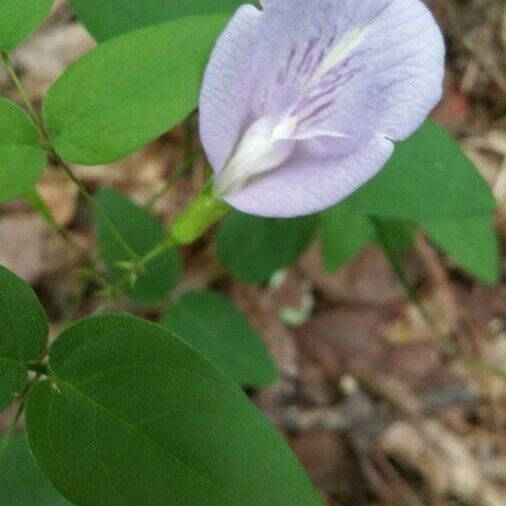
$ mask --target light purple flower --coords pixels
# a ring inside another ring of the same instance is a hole
[[[393,152],[395,142],[407,138],[418,128],[441,97],[444,68],[444,45],[441,33],[432,16],[421,0],[263,0],[263,11],[248,4],[240,8],[218,40],[206,71],[200,101],[200,126],[202,142],[214,171],[216,194],[238,209],[251,214],[275,217],[289,217],[317,212],[340,201],[366,182],[382,168]]]

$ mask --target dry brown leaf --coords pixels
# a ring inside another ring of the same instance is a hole
[[[463,440],[436,421],[430,420],[420,421],[421,430],[408,422],[396,422],[381,439],[381,444],[386,452],[407,463],[419,471],[430,486],[434,493],[440,496],[453,495],[469,506],[502,506],[504,503],[500,493],[486,477],[482,471],[479,464],[465,445]]]

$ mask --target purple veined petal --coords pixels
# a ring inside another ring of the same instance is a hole
[[[258,33],[258,74],[263,77],[252,100],[257,116],[275,106],[277,88],[286,83],[301,87],[315,82],[314,77],[324,68],[333,68],[328,63],[335,63],[334,68],[314,91],[312,101],[307,108],[308,113],[315,113],[321,127],[361,136],[380,132],[396,141],[405,139],[414,132],[441,98],[445,51],[442,35],[430,12],[420,0],[264,0],[265,11]],[[352,121],[358,115],[368,115],[368,122]],[[310,102],[311,98],[306,95],[302,102]],[[373,127],[368,129],[364,123]]]
[[[267,216],[293,216],[318,211],[346,197],[381,169],[393,149],[391,141],[401,140],[413,133],[440,99],[444,67],[444,47],[441,33],[428,9],[418,0],[262,0],[263,12],[250,6],[241,8],[218,42],[206,71],[201,98],[201,135],[203,144],[216,176],[216,185],[231,204],[246,212]],[[268,128],[274,118],[282,125],[292,125],[290,138],[278,138],[279,125]],[[255,136],[249,136],[253,124],[263,125],[263,130]]]
[[[370,179],[388,160],[393,152],[394,144],[381,136],[376,136],[367,144],[347,156],[336,159],[332,157],[314,158],[303,153],[296,153],[288,162],[264,176],[252,181],[241,191],[229,195],[225,200],[234,207],[246,213],[268,217],[278,217],[285,218],[305,215],[317,212],[334,204],[343,199]]]
[[[228,159],[241,134],[245,121],[251,112],[250,103],[254,85],[255,52],[258,28],[262,13],[250,4],[240,7],[218,40],[205,73],[203,86],[200,97],[199,114],[201,140],[213,169],[218,172]]]

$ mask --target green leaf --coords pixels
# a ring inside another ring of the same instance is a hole
[[[0,265],[0,409],[7,407],[12,401],[15,395],[23,388],[27,375],[25,363],[36,359],[43,349],[48,337],[48,322],[44,311],[34,292],[24,281]]]
[[[495,209],[496,203],[488,186],[451,136],[432,121],[427,121],[421,129],[408,140],[397,146],[394,156],[384,169],[371,181],[342,203],[347,210],[370,215],[405,219],[413,221],[461,219],[473,216],[488,215]]]
[[[338,205],[321,213],[322,253],[325,266],[329,272],[337,270],[350,260],[367,244],[376,240],[376,229],[368,215],[348,211],[345,206]],[[388,240],[391,248],[396,251],[405,251],[413,246],[413,227],[409,222],[387,218],[377,218],[382,224],[383,239]]]
[[[21,196],[32,188],[42,173],[46,165],[46,158],[44,150],[38,145],[37,130],[32,121],[22,109],[11,101],[0,97],[0,202],[11,200]],[[1,18],[1,8],[0,6],[0,20]]]
[[[7,506],[70,506],[70,503],[59,494],[48,481],[30,454],[25,437],[13,437],[9,442],[7,447],[0,457],[0,504]]]
[[[406,251],[413,247],[414,241],[414,234],[413,225],[408,222],[400,220],[385,218],[376,218],[376,223],[381,222],[381,238],[375,237],[376,240],[381,244],[382,241],[387,241],[390,249],[395,252],[401,252]]]
[[[185,294],[171,306],[168,312],[163,319],[163,325],[170,331],[191,345],[217,365],[233,379],[242,385],[255,386],[270,384],[276,380],[277,374],[268,352],[262,339],[250,324],[244,315],[232,304],[230,300],[218,293],[210,291],[193,291]]]
[[[81,506],[123,506],[127,504],[186,506],[323,506],[306,475],[283,439],[251,403],[238,386],[204,357],[159,326],[125,315],[107,315],[87,319],[66,330],[53,345],[50,354],[51,381],[38,383],[30,393],[26,414],[30,448],[42,469],[59,491],[72,502]]]
[[[96,198],[97,203],[108,217],[108,221],[99,213],[96,217],[96,223],[98,234],[98,242],[100,254],[113,281],[117,281],[123,278],[126,272],[119,264],[132,261],[128,251],[132,252],[141,257],[147,253],[165,238],[165,232],[161,223],[145,209],[136,205],[121,193],[109,188],[105,188],[100,190]],[[134,287],[128,289],[128,294],[133,300],[142,305],[149,305],[157,303],[165,297],[169,291],[179,282],[182,268],[179,250],[173,249],[150,262],[138,276]],[[107,221],[113,225],[126,242],[129,250],[120,242],[107,225]]]
[[[0,3],[0,50],[5,51],[9,51],[19,44],[40,25],[48,14],[54,0],[2,0]]]
[[[219,258],[227,270],[237,278],[249,282],[262,282],[267,280],[275,271],[293,264],[308,246],[315,233],[317,220],[315,216],[291,219],[272,219],[253,216],[234,211],[224,219],[219,229],[217,237],[217,250]]]
[[[331,270],[339,267],[371,239],[371,230],[367,223],[370,216],[381,226],[382,239],[387,242],[392,251],[401,251],[411,248],[413,241],[412,221],[420,224],[439,247],[448,253],[466,270],[485,282],[494,283],[499,279],[499,258],[496,234],[489,217],[496,204],[489,188],[477,171],[450,136],[434,123],[429,120],[412,138],[399,146],[392,160],[376,178],[344,202],[322,213],[323,253],[326,266]]]
[[[37,129],[30,117],[16,104],[0,96],[0,146],[22,146],[26,145],[35,146],[38,144]]]
[[[331,272],[337,270],[357,254],[362,247],[373,239],[375,233],[368,216],[362,214],[350,212],[343,206],[339,205],[324,211],[321,215],[321,228],[322,252],[325,266],[327,270]]]
[[[43,113],[53,146],[60,156],[66,160],[87,165],[107,163],[117,160],[133,152],[162,134],[184,119],[196,106],[203,72],[215,39],[226,23],[226,17],[217,15],[189,17],[149,27],[120,36],[101,45],[70,67],[49,91],[44,104]]]
[[[48,336],[48,322],[44,311],[32,288],[16,275],[0,265],[0,356],[22,362],[27,362],[36,359],[45,346]]]
[[[129,0],[70,0],[78,17],[97,40],[102,41],[133,30],[165,21],[168,21],[185,16],[227,13],[231,14],[240,5],[247,2],[242,0]]]
[[[458,221],[422,222],[421,226],[438,247],[450,255],[462,268],[483,281],[490,284],[497,283],[500,277],[500,260],[498,240],[495,228],[490,216],[481,216]]]

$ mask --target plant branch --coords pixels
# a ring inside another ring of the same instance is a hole
[[[5,449],[6,450],[18,423],[24,411],[28,395],[32,387],[39,379],[41,375],[40,373],[37,373],[31,381],[27,383],[20,396],[20,403],[15,413],[13,418],[9,424],[2,439],[0,441],[0,460]]]
[[[157,202],[164,196],[185,173],[192,168],[194,159],[191,157],[183,161],[170,175],[167,179],[164,184],[148,201],[145,206],[146,210],[152,211]]]
[[[192,114],[183,124],[184,132],[184,139],[183,143],[184,147],[184,157],[183,161],[170,175],[165,182],[161,189],[150,198],[145,207],[148,211],[152,211],[152,210],[156,204],[173,186],[185,173],[193,167],[197,155],[201,152],[201,148],[195,148],[195,135],[194,118]]]
[[[0,57],[17,89],[30,115],[37,127],[44,147],[48,152],[58,163],[64,170],[67,175],[74,183],[85,200],[103,220],[106,226],[125,252],[134,263],[140,260],[139,255],[129,245],[107,214],[88,191],[84,184],[75,174],[70,166],[62,159],[49,142],[50,137],[45,129],[44,124],[37,112],[12,63],[8,54],[0,51]],[[35,189],[28,197],[35,209],[41,214],[51,227],[56,232],[71,246],[77,249],[84,259],[85,257],[91,267],[100,279],[100,284],[104,284],[94,262],[81,247],[75,243],[68,232],[57,223],[49,208],[45,204]]]
[[[124,286],[128,281],[135,281],[137,275],[142,272],[149,263],[174,247],[190,244],[200,237],[214,224],[229,211],[229,207],[225,203],[216,199],[213,194],[211,185],[206,185],[186,210],[177,218],[168,232],[164,240],[143,256],[139,256],[128,243],[107,214],[96,201],[83,183],[74,172],[69,164],[64,161],[48,141],[49,136],[14,68],[7,54],[2,52],[1,58],[21,95],[30,114],[37,125],[47,150],[77,187],[80,193],[85,200],[100,217],[114,238],[118,242],[130,259],[130,262],[125,262],[126,270],[125,275],[117,282],[113,284],[106,284],[104,289],[113,293]],[[156,202],[188,168],[193,165],[194,155],[194,129],[191,118],[185,123],[185,162],[167,182],[163,189],[148,202],[147,207],[151,208]],[[40,211],[48,222],[65,240],[70,241],[68,233],[58,225],[48,208]],[[31,195],[36,207],[42,205],[36,193]],[[95,263],[89,263],[93,268]]]
[[[95,261],[88,253],[73,237],[67,230],[58,223],[50,208],[36,188],[35,187],[27,193],[25,197],[34,209],[46,222],[52,230],[56,233],[87,263],[93,267],[95,266]]]
[[[36,125],[40,135],[43,140],[46,140],[47,138],[42,122],[30,99],[28,94],[17,74],[13,64],[8,53],[1,51],[0,53],[0,57],[9,75],[21,97],[22,100],[30,116]]]
[[[124,276],[111,287],[112,291],[120,290],[129,280],[133,279],[145,269],[148,264],[166,252],[175,247],[189,245],[197,240],[224,216],[229,212],[230,208],[226,203],[214,197],[212,185],[209,183],[204,186],[186,209],[175,220],[167,232],[165,238],[157,245],[136,261],[131,263]]]
[[[94,211],[100,216],[115,239],[121,246],[125,252],[132,260],[136,261],[139,259],[139,255],[135,252],[123,237],[108,215],[96,201],[83,183],[75,174],[70,166],[51,148],[51,153],[68,176],[78,188],[81,195]]]

